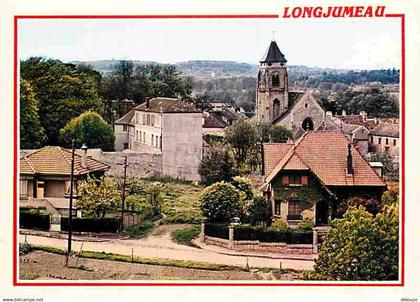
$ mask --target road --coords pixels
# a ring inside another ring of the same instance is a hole
[[[140,240],[124,239],[115,239],[111,241],[99,242],[91,242],[87,241],[83,242],[83,251],[105,252],[126,255],[132,255],[145,258],[160,258],[200,262],[204,262],[245,267],[247,262],[250,268],[255,267],[262,267],[279,268],[281,261],[282,269],[308,270],[312,270],[314,262],[309,260],[275,259],[259,257],[252,257],[222,254],[218,252],[191,247],[174,243],[170,239],[170,231],[171,227],[159,227],[153,234],[144,239]],[[57,247],[67,249],[67,240],[33,235],[26,235],[26,240],[30,244]],[[73,251],[79,252],[81,247],[82,241],[74,241],[72,244]],[[20,235],[20,242],[24,242],[25,235]]]

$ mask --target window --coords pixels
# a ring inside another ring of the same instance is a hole
[[[123,125],[123,132],[127,132],[128,127],[126,126],[128,125]]]
[[[140,131],[136,130],[136,141],[139,141],[139,132]]]
[[[150,116],[151,115],[147,114],[147,123],[145,124],[150,125]]]
[[[153,147],[154,143],[154,136],[152,133],[151,138],[151,144]]]
[[[143,118],[142,122],[143,126],[146,122],[146,116],[147,115],[143,114]]]
[[[302,184],[302,180],[300,175],[290,175],[289,178],[289,184]]]
[[[388,145],[388,138],[385,139],[385,144]]]
[[[300,206],[299,201],[289,201],[288,204],[288,212],[287,219],[290,220],[300,220],[302,219],[302,215],[301,217],[302,210]]]
[[[370,139],[370,140],[373,145],[374,141],[373,137],[370,138]]]
[[[393,140],[393,145],[396,146],[396,139]]]
[[[128,149],[129,147],[128,143],[124,143],[124,149]]]
[[[159,136],[156,136],[156,143],[155,141],[156,145],[156,148],[159,148]]]
[[[28,180],[21,179],[20,182],[20,189],[19,194],[20,192],[20,197],[27,197],[27,188]]]
[[[272,77],[272,86],[274,87],[278,87],[280,84],[279,76],[278,74],[274,74]]]
[[[279,200],[275,200],[274,203],[274,214],[280,216],[281,214],[281,201]]]
[[[382,140],[381,138],[378,138],[378,144],[381,144]]]
[[[155,122],[155,116],[151,116],[151,125],[154,126]]]
[[[145,132],[143,132],[143,143],[146,143]]]

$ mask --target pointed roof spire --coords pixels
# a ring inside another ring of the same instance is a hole
[[[287,61],[284,55],[280,50],[276,42],[274,41],[275,40],[271,41],[270,45],[267,50],[260,63],[273,63],[275,62],[286,63]]]

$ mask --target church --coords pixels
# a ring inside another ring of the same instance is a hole
[[[257,79],[256,98],[256,114],[254,118],[255,122],[276,125],[281,125],[292,131],[294,138],[301,136],[305,131],[312,130],[316,130],[325,127],[326,120],[324,111],[314,98],[311,92],[297,91],[293,91],[289,90],[287,66],[287,61],[284,55],[280,50],[276,42],[272,41],[260,62],[260,68]]]

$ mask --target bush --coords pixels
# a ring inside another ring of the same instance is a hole
[[[381,200],[381,202],[383,206],[386,205],[399,204],[399,185],[397,182],[396,184],[392,184],[388,186],[388,190],[383,193]]]
[[[385,206],[383,210],[375,216],[366,211],[363,206],[355,207],[351,207],[344,215],[342,219],[336,219],[331,222],[331,230],[321,245],[319,255],[314,268],[315,269],[314,278],[328,280],[361,280],[365,281],[382,280],[398,280],[398,271],[399,255],[398,251],[399,241],[398,237],[399,235],[398,208],[396,204],[391,206]]]
[[[72,231],[77,232],[87,232],[98,233],[102,232],[111,233],[117,233],[121,226],[121,218],[72,218]],[[69,221],[68,217],[61,217],[61,231],[69,231]]]
[[[200,227],[196,225],[187,228],[179,229],[175,230],[171,235],[172,240],[180,244],[182,244],[190,246],[195,246],[192,242],[192,240],[198,237],[200,233]]]
[[[21,256],[29,253],[33,250],[31,246],[26,242],[24,243],[19,243],[19,255]]]
[[[207,224],[206,222],[205,227],[205,235],[207,236],[225,239],[229,239],[229,229],[228,225],[224,224]]]
[[[312,230],[314,226],[314,224],[313,220],[307,219],[305,219],[300,222],[299,221],[298,228],[300,230]]]
[[[240,192],[242,200],[252,200],[254,196],[253,188],[251,182],[248,178],[239,176],[235,176],[230,183]]]
[[[277,220],[275,220],[271,225],[270,229],[272,229],[278,231],[284,231],[288,230],[288,226],[287,223],[279,219]]]
[[[234,240],[257,240],[261,242],[281,242],[289,244],[312,244],[312,231],[295,230],[291,229],[287,229],[280,231],[270,228],[255,228],[248,226],[239,226],[235,227],[234,234]]]
[[[343,217],[344,213],[351,207],[359,207],[360,205],[364,207],[367,211],[373,215],[376,215],[381,209],[381,203],[379,200],[371,198],[356,197],[352,197],[348,199],[341,202],[337,210],[337,213],[340,218]]]
[[[148,236],[152,230],[154,226],[154,224],[152,221],[146,220],[136,225],[129,227],[126,231],[127,235],[128,234],[132,237],[138,239],[143,238]]]
[[[267,226],[271,225],[271,220],[272,216],[271,205],[265,197],[261,196],[255,196],[252,202],[249,212],[249,220],[252,225],[258,225]]]
[[[238,190],[231,184],[224,182],[218,182],[204,189],[200,197],[200,201],[201,207],[203,214],[209,221],[216,222],[228,222],[235,217],[239,217],[240,211],[240,195]]]
[[[154,213],[153,208],[150,202],[147,197],[139,195],[130,195],[126,197],[125,202],[125,209],[131,211],[139,212],[146,219],[152,217]]]
[[[199,168],[199,172],[201,179],[201,183],[204,185],[210,185],[217,182],[222,181],[231,181],[232,177],[236,175],[235,164],[234,158],[231,154],[228,149],[222,146],[217,146],[209,149],[207,153],[203,158],[200,164]]]
[[[50,214],[42,212],[38,210],[25,209],[21,209],[20,211],[19,218],[19,227],[22,228],[41,230],[49,231],[50,227]]]

